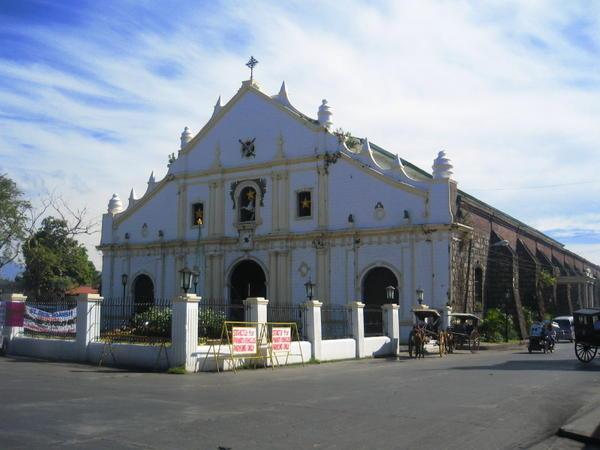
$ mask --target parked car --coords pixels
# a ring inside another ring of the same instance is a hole
[[[560,330],[557,330],[557,341],[563,340],[567,340],[572,343],[574,339],[574,333],[573,316],[560,316],[553,319],[554,322],[558,323]]]

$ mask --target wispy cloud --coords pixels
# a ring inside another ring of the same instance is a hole
[[[485,201],[581,250],[591,259],[600,263],[600,253],[586,253],[580,232],[591,233],[590,249],[598,231],[600,184],[577,184],[595,180],[600,170],[598,147],[600,140],[600,5],[575,2],[488,2],[484,6],[468,2],[294,2],[285,4],[236,2],[81,2],[66,9],[60,2],[26,1],[2,3],[0,16],[0,170],[9,172],[31,193],[58,186],[76,207],[86,205],[99,218],[113,191],[125,196],[132,185],[141,192],[150,171],[166,171],[166,155],[177,148],[179,134],[185,124],[197,131],[209,117],[217,95],[232,96],[247,75],[244,63],[251,53],[260,60],[256,76],[267,91],[275,92],[284,78],[295,106],[312,116],[325,96],[333,107],[335,124],[371,140],[427,169],[438,150],[444,148],[453,159],[458,185]],[[534,190],[527,186],[551,186]]]

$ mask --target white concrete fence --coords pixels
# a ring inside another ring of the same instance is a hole
[[[215,361],[214,348],[208,345],[198,345],[198,305],[202,298],[192,294],[179,295],[172,300],[172,324],[170,345],[164,346],[112,342],[108,343],[100,339],[101,310],[103,298],[95,294],[82,294],[77,299],[77,323],[75,339],[56,339],[24,336],[22,327],[4,327],[2,331],[5,349],[8,354],[55,360],[93,363],[98,364],[100,360],[109,365],[150,369],[163,369],[183,366],[189,371],[207,370],[215,370],[218,364],[220,369],[227,370],[232,369],[230,361],[226,358],[229,348],[225,345],[220,348],[222,357]],[[393,355],[398,355],[400,334],[397,304],[387,304],[382,307],[384,332],[382,336],[364,337],[364,304],[358,301],[346,304],[351,337],[343,339],[322,339],[321,301],[311,300],[303,305],[305,313],[303,337],[307,341],[293,342],[291,351],[292,355],[304,355],[290,357],[288,363],[312,360],[327,361]],[[244,301],[246,312],[246,322],[267,323],[267,308],[269,301],[263,298],[249,298]],[[26,302],[26,297],[20,294],[3,295],[2,300],[14,302]]]

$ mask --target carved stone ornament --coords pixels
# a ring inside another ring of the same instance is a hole
[[[326,246],[326,242],[324,238],[320,237],[315,239],[312,242],[313,247],[318,250],[321,250],[325,248]]]
[[[374,216],[376,220],[380,220],[384,219],[385,215],[385,210],[383,205],[381,202],[377,202],[377,203],[374,209]]]
[[[239,141],[241,145],[241,153],[242,157],[247,158],[253,158],[256,156],[255,153],[255,147],[254,143],[256,139],[257,138],[252,138],[254,139],[247,139],[243,141],[240,138]]]
[[[239,233],[239,245],[242,250],[252,250],[254,245],[253,234],[253,230],[249,229],[247,230],[241,230]]]
[[[307,263],[303,261],[299,266],[298,269],[298,271],[301,277],[304,278],[307,276],[310,271],[310,268]]]

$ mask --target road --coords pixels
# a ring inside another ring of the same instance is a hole
[[[586,403],[600,400],[600,360],[584,366],[575,359],[572,344],[561,344],[553,355],[529,354],[524,351],[482,351],[477,354],[463,353],[441,358],[432,355],[420,361],[383,359],[351,361],[269,370],[248,370],[237,373],[176,375],[131,372],[64,363],[53,363],[24,359],[0,358],[0,449],[70,448],[117,449],[202,449],[233,448],[287,449],[422,448],[479,449],[530,448],[553,435],[560,425]]]

